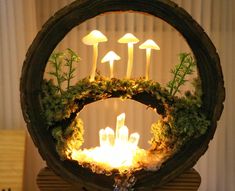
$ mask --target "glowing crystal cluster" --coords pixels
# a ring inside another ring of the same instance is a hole
[[[98,147],[87,149],[73,150],[71,154],[71,158],[78,161],[80,163],[87,163],[94,164],[98,166],[101,166],[107,170],[117,169],[120,170],[125,170],[129,168],[134,168],[138,166],[139,157],[145,155],[146,151],[138,147],[138,143],[141,136],[137,133],[133,133],[129,135],[129,130],[125,124],[125,113],[121,113],[117,118],[116,127],[116,133],[112,128],[108,127],[99,131],[99,136],[100,146]]]

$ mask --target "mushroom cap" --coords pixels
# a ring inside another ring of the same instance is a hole
[[[101,63],[107,62],[115,60],[120,60],[121,59],[120,56],[118,56],[114,51],[110,51],[102,58]]]
[[[142,44],[138,47],[141,49],[151,49],[160,50],[160,48],[153,40],[149,39],[147,40]]]
[[[100,42],[106,42],[108,40],[106,36],[104,34],[97,30],[94,30],[92,31],[87,35],[84,37],[83,36],[82,42],[87,45],[92,45],[96,44]]]
[[[127,33],[117,41],[120,43],[130,43],[134,44],[139,42],[139,39],[134,36],[134,35],[130,33]]]

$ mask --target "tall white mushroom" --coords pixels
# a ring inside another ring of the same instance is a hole
[[[121,59],[114,51],[110,51],[102,58],[101,63],[109,62],[110,66],[110,78],[113,78],[114,74],[113,76],[113,64],[115,60],[119,60]]]
[[[160,50],[160,48],[153,40],[149,39],[150,40],[147,40],[142,44],[138,47],[141,49],[146,49],[146,70],[145,77],[147,81],[149,79],[150,65],[151,50],[153,49],[154,50]]]
[[[120,43],[127,43],[128,45],[128,58],[127,71],[126,76],[128,80],[131,76],[133,64],[133,45],[139,42],[139,39],[134,36],[133,34],[129,33],[126,34],[117,41]]]
[[[92,31],[82,39],[82,42],[87,45],[92,45],[93,47],[93,62],[91,71],[90,80],[90,81],[94,81],[95,77],[96,69],[97,65],[98,53],[98,44],[101,42],[106,42],[108,40],[106,36],[99,31],[98,30],[94,30]]]

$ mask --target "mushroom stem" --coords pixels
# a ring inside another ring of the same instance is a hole
[[[96,69],[97,65],[98,53],[98,43],[97,43],[93,45],[93,63],[91,71],[90,81],[94,81],[95,77]]]
[[[147,40],[142,44],[138,47],[141,49],[145,49],[146,51],[146,66],[145,79],[147,80],[149,79],[150,67],[151,50],[153,49],[154,50],[160,50],[160,48],[153,40],[149,39]]]
[[[113,78],[114,75],[113,70],[113,66],[114,60],[110,60],[109,65],[110,63],[110,78]]]
[[[132,71],[133,63],[133,43],[128,43],[128,58],[127,71],[126,75],[127,79],[130,79]]]
[[[101,63],[108,62],[110,67],[110,78],[113,78],[114,74],[113,76],[113,65],[115,60],[120,60],[121,58],[115,53],[116,52],[110,51],[102,58]]]
[[[146,51],[146,68],[145,79],[148,80],[149,79],[150,67],[150,62],[151,52],[151,48],[147,48]]]

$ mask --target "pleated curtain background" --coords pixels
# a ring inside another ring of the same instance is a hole
[[[233,49],[235,49],[235,14],[233,11],[235,4],[235,0],[176,0],[174,1],[187,10],[198,22],[205,30],[216,46],[220,56],[224,76],[226,91],[226,98],[224,111],[218,126],[214,139],[210,144],[207,152],[197,163],[196,168],[199,172],[202,178],[201,191],[233,191],[235,188],[235,129],[234,127],[235,123],[235,89],[233,83],[235,80],[233,73],[235,70]],[[73,29],[63,40],[55,50],[62,51],[69,47],[77,52],[82,59],[78,64],[78,68],[77,75],[79,79],[89,75],[91,59],[92,48],[81,43],[81,38],[92,30],[97,29],[103,32],[109,39],[108,44],[100,44],[99,55],[99,62],[103,55],[112,48],[120,55],[123,61],[119,61],[114,65],[115,69],[115,76],[120,77],[125,76],[126,66],[124,62],[127,57],[127,51],[125,45],[117,44],[117,39],[127,32],[131,32],[141,40],[141,42],[149,38],[154,39],[162,49],[159,51],[153,51],[152,56],[151,70],[150,77],[162,83],[166,83],[171,77],[169,71],[172,66],[177,63],[177,54],[180,52],[191,52],[181,35],[170,26],[157,18],[137,13],[127,13],[125,14],[106,14],[90,20]],[[19,83],[21,68],[27,49],[38,31],[42,27],[43,23],[59,9],[73,1],[71,0],[0,0],[0,113],[0,128],[26,128],[21,112],[19,96]],[[151,110],[147,110],[143,106],[132,101],[123,102],[116,100],[112,100],[90,105],[81,112],[81,116],[84,120],[85,125],[93,128],[87,128],[85,134],[86,146],[94,146],[98,141],[97,136],[98,130],[106,126],[114,126],[115,122],[115,117],[121,112],[125,111],[127,115],[127,124],[131,131],[137,130],[141,135],[141,145],[146,147],[150,134],[146,133],[146,127],[150,126],[157,118]],[[28,135],[27,142],[24,185],[24,191],[37,191],[35,179],[39,169],[45,164],[40,157],[32,142]],[[144,51],[138,49],[139,43],[135,49],[135,63],[132,76],[136,77],[144,75],[145,66],[140,63],[145,63],[145,56]],[[98,67],[102,74],[109,76],[109,65],[98,63]],[[49,66],[46,70],[50,70]]]

